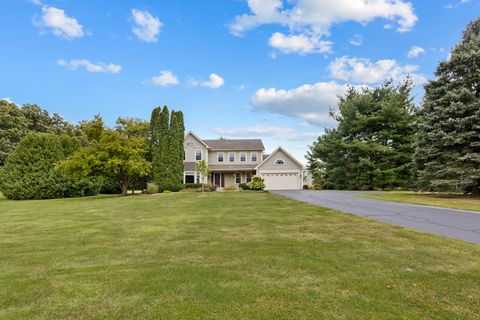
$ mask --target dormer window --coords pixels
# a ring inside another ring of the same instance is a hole
[[[275,165],[284,165],[285,163],[283,159],[278,159],[274,161]]]

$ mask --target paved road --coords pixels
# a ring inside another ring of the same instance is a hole
[[[354,195],[367,192],[347,191],[318,191],[296,190],[294,191],[273,191],[274,193],[288,197],[293,199],[323,206],[329,208],[341,211],[371,218],[384,222],[392,224],[414,228],[419,230],[480,244],[480,212],[476,212],[418,205],[371,199],[356,196]]]

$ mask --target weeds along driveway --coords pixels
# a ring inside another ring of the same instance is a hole
[[[287,191],[272,191],[273,193],[294,199],[357,215],[368,217],[387,223],[408,227],[427,232],[480,244],[480,212],[426,206],[386,201],[360,197],[355,195],[368,192],[358,191],[321,191],[299,190],[289,190]]]

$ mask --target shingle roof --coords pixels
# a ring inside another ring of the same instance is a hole
[[[217,139],[215,140],[203,140],[203,142],[207,144],[212,150],[232,150],[245,151],[256,150],[254,151],[260,150],[264,151],[264,146],[261,139]]]

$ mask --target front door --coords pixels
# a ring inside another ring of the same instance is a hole
[[[223,173],[215,173],[214,176],[214,183],[215,187],[224,187],[224,180]]]

